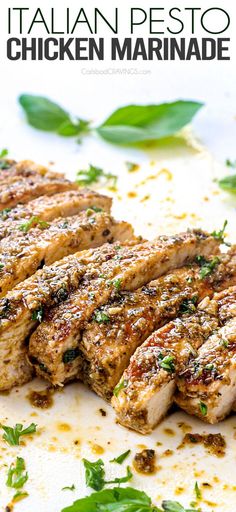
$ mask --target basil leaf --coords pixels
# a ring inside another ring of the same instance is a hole
[[[117,512],[154,512],[159,510],[157,508],[152,506],[150,498],[148,497],[146,493],[130,487],[123,488],[115,487],[116,488],[103,490],[92,494],[84,498],[75,501],[71,506],[65,508],[60,512],[97,512],[101,511],[106,512],[112,511]]]
[[[129,450],[128,450],[117,457],[109,461],[112,462],[116,462],[114,463],[122,464],[124,460],[128,457],[131,452],[130,448]]]
[[[236,193],[236,174],[232,175],[229,175],[222,179],[218,181],[220,188],[228,192],[235,193]]]
[[[77,118],[73,120],[68,112],[63,109],[59,105],[45,97],[33,95],[24,94],[19,97],[19,102],[26,114],[27,119],[30,125],[40,130],[59,133],[59,135],[66,136],[74,136],[83,132],[89,131],[90,122]]]
[[[131,105],[120,108],[113,113],[103,124],[95,129],[100,136],[111,142],[121,144],[135,143],[144,141],[161,139],[173,135],[190,122],[194,116],[203,105],[202,103],[191,101],[180,101],[182,100],[171,103],[165,103],[157,105],[148,105],[144,106],[136,105]]]

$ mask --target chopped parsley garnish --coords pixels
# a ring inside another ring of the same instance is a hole
[[[23,436],[35,433],[36,431],[37,425],[33,423],[31,423],[28,428],[23,429],[23,425],[21,424],[16,424],[15,427],[11,427],[3,425],[1,425],[1,427],[4,431],[3,438],[9,445],[14,446],[18,446],[20,443],[20,437]]]
[[[118,464],[122,464],[127,457],[128,457],[131,452],[130,448],[129,450],[128,450],[117,457],[109,461],[111,462],[118,463]]]
[[[104,462],[100,459],[95,462],[91,462],[83,458],[83,462],[85,467],[85,473],[86,485],[92,488],[97,491],[102,490],[105,485],[115,483],[121,484],[126,482],[130,480],[133,476],[130,470],[129,466],[127,466],[127,475],[123,477],[117,477],[110,481],[106,481],[105,478]]]
[[[115,387],[113,391],[113,395],[117,397],[120,391],[126,387],[127,385],[127,381],[123,379],[121,379]]]
[[[5,158],[8,154],[8,150],[4,148],[4,149],[1,150],[0,155],[0,169],[5,170],[11,167],[11,166],[5,159]]]
[[[212,363],[208,363],[210,364],[205,365],[204,369],[207,371],[212,371],[215,367],[216,366]]]
[[[76,359],[79,355],[80,353],[78,348],[73,348],[75,349],[68,349],[63,355],[62,359],[65,364],[69,363]]]
[[[41,323],[43,319],[44,312],[43,307],[40,307],[40,308],[34,311],[33,310],[32,316],[32,320],[37,321],[39,321]]]
[[[0,262],[0,271],[4,268],[4,264],[1,264]]]
[[[179,312],[182,313],[193,313],[196,309],[196,305],[198,298],[199,297],[195,296],[193,297],[188,299],[184,299],[180,305]]]
[[[199,408],[202,415],[205,416],[207,415],[207,406],[204,402],[200,401],[199,404]]]
[[[67,490],[74,491],[76,488],[74,484],[70,485],[72,486],[66,486],[61,489],[62,491]]]
[[[93,318],[97,323],[106,323],[110,322],[110,317],[106,314],[101,311],[98,311],[94,313]]]
[[[116,279],[110,280],[107,281],[108,286],[112,285],[116,290],[118,292],[119,292],[121,287],[122,281],[121,277]]]
[[[224,243],[225,234],[225,230],[228,223],[227,219],[226,221],[225,219],[222,229],[217,232],[218,231],[213,231],[211,234],[214,238],[222,243]]]
[[[7,486],[15,489],[19,489],[22,488],[28,479],[28,474],[25,470],[25,462],[23,458],[19,457],[17,457],[16,462],[15,464],[11,464],[11,465],[8,471],[6,483]]]
[[[103,182],[106,184],[110,182],[112,182],[112,186],[115,186],[117,181],[117,176],[113,175],[115,174],[105,172],[104,170],[91,164],[90,164],[88,169],[86,170],[82,170],[77,172],[77,176],[76,183],[82,186],[86,186],[89,185],[96,183]]]
[[[12,500],[14,503],[22,500],[29,496],[28,492],[24,491],[17,491],[15,495],[13,496]]]
[[[86,209],[86,212],[89,217],[92,213],[96,212],[97,213],[104,211],[103,210],[103,209],[99,207],[95,206],[90,206],[90,207]]]
[[[194,489],[196,497],[198,500],[202,498],[202,494],[197,481],[195,483]]]
[[[220,342],[220,343],[224,348],[228,348],[229,346],[229,341],[225,339],[222,339]]]
[[[232,161],[231,159],[226,159],[226,163],[225,161],[226,166],[232,168],[236,168],[236,160]]]
[[[1,215],[2,220],[6,220],[9,216],[8,214],[11,212],[11,208],[7,208],[3,209],[0,213],[0,217]]]
[[[197,256],[196,258],[196,262],[198,263],[200,267],[200,271],[199,273],[200,279],[203,279],[210,275],[214,270],[216,266],[220,263],[220,259],[216,256],[211,259],[213,260],[206,260],[204,256]]]
[[[26,233],[33,227],[34,227],[38,226],[40,229],[44,229],[48,228],[50,224],[42,220],[38,217],[36,216],[32,216],[27,222],[23,223],[19,226],[19,230],[20,230]]]
[[[86,485],[97,491],[99,491],[104,488],[105,482],[105,476],[104,463],[101,458],[100,460],[99,458],[96,462],[91,462],[85,459],[83,459],[83,463],[85,468],[85,473]]]
[[[174,356],[170,355],[168,355],[164,357],[163,356],[162,354],[159,354],[158,358],[160,362],[159,365],[160,367],[170,373],[171,373],[175,372],[175,368],[174,363],[175,359]]]
[[[196,509],[187,509],[177,502],[168,500],[164,500],[160,508],[153,505],[149,496],[144,492],[131,487],[115,487],[108,489],[104,489],[98,492],[93,493],[87,497],[76,500],[71,506],[65,508],[60,512],[97,512],[102,511],[106,512],[110,511],[117,512],[196,512]]]

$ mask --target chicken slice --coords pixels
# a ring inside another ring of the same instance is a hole
[[[29,229],[37,224],[37,220],[50,221],[58,217],[72,216],[90,207],[97,211],[102,210],[109,213],[111,209],[112,199],[107,196],[102,195],[96,192],[85,189],[79,190],[72,190],[56,194],[52,196],[41,196],[24,205],[18,205],[11,209],[7,209],[0,212],[0,240],[14,232],[19,234],[19,229],[23,221],[21,220],[26,218],[32,221],[32,224],[29,224]]]
[[[161,237],[154,241],[141,244],[136,249],[121,250],[117,258],[101,265],[100,276],[91,282],[86,282],[61,305],[48,313],[43,323],[39,326],[30,339],[29,353],[34,362],[39,361],[35,368],[38,374],[43,375],[55,385],[61,385],[67,380],[81,375],[81,368],[86,352],[85,348],[81,342],[81,332],[86,326],[86,322],[90,320],[97,308],[105,303],[120,291],[125,290],[132,291],[163,274],[172,268],[179,267],[192,260],[197,255],[201,254],[208,255],[218,250],[218,242],[212,237],[202,232],[194,231],[170,237]],[[98,322],[108,320],[101,314],[95,317]]]
[[[56,193],[75,189],[79,189],[77,185],[64,178],[63,176],[52,173],[41,175],[40,173],[36,173],[28,177],[22,177],[17,175],[1,181],[0,194],[0,211],[13,207],[19,203],[25,203],[37,197],[44,195],[50,196]]]
[[[175,389],[175,375],[189,359],[191,354],[202,345],[214,328],[218,326],[217,319],[204,312],[198,312],[191,315],[185,315],[170,322],[155,332],[139,347],[131,358],[129,366],[123,374],[113,393],[112,403],[120,423],[144,434],[151,432],[166,414],[172,402]]]
[[[13,179],[14,182],[15,177],[26,177],[39,176],[43,177],[46,176],[49,178],[53,179],[56,177],[64,178],[64,174],[56,173],[53,171],[49,171],[46,167],[36,164],[30,160],[26,160],[19,162],[12,161],[8,160],[0,160],[0,179],[1,187],[4,182],[9,182]]]
[[[45,308],[58,304],[66,299],[71,292],[78,288],[79,284],[85,273],[91,277],[97,274],[102,263],[117,256],[123,242],[126,238],[127,232],[122,223],[117,224],[114,233],[115,238],[119,239],[119,244],[105,244],[101,247],[80,252],[65,258],[50,266],[45,266],[39,270],[31,277],[19,284],[0,301],[0,390],[6,390],[26,382],[32,377],[32,369],[27,360],[27,338],[43,317]],[[138,243],[136,239],[124,242],[128,247]]]
[[[79,250],[83,250],[90,247],[96,247],[106,242],[112,242],[117,228],[117,223],[110,215],[103,212],[94,212],[92,209],[75,216],[57,219],[50,224],[40,221],[39,226],[26,232],[23,237],[20,230],[18,236],[14,233],[10,236],[3,239],[0,243],[0,297],[2,297],[17,284],[31,275],[45,264],[49,265],[62,258]],[[134,234],[131,227],[128,223],[123,223],[121,228],[126,230],[126,239],[130,238]],[[27,227],[27,221],[21,225]]]
[[[121,292],[119,296],[97,310],[87,327],[83,332],[80,348],[83,352],[85,358],[83,378],[97,394],[108,400],[112,397],[113,390],[129,363],[130,358],[138,346],[142,344],[151,333],[182,312],[195,311],[195,304],[216,291],[228,286],[230,282],[236,284],[236,247],[216,260],[216,265],[209,274],[202,278],[202,267],[195,263],[190,267],[186,267],[172,271],[146,286],[134,292]],[[214,256],[204,262],[209,268],[214,260]],[[95,320],[105,318],[104,322]]]
[[[177,383],[179,391],[176,396],[176,402],[186,411],[199,417],[209,423],[216,423],[226,417],[230,412],[236,399],[236,287],[232,287],[222,293],[215,295],[213,301],[207,300],[203,301],[199,307],[205,311],[209,311],[212,315],[216,315],[219,320],[219,327],[209,338],[204,345],[200,348],[196,357],[191,359],[190,363],[183,370],[177,378]]]

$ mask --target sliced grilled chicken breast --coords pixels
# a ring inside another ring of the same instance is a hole
[[[84,379],[96,393],[106,399],[111,399],[115,387],[129,363],[130,358],[138,346],[155,330],[159,328],[178,314],[195,310],[195,304],[200,301],[206,296],[210,296],[217,290],[227,287],[230,283],[236,283],[236,252],[235,248],[217,259],[217,263],[211,273],[202,278],[202,267],[196,264],[173,271],[135,292],[121,292],[118,297],[112,300],[106,305],[95,311],[94,316],[84,331],[80,345],[86,357],[86,361],[84,365]],[[205,267],[210,268],[215,258],[208,258],[205,262]]]
[[[31,378],[32,368],[27,361],[27,350],[26,341],[29,335],[36,326],[42,320],[45,308],[58,304],[67,298],[69,294],[77,288],[85,273],[91,277],[96,276],[102,263],[117,256],[121,245],[105,244],[98,249],[83,251],[67,257],[50,266],[45,266],[39,270],[31,277],[19,284],[0,301],[0,390],[9,389],[15,385],[22,384]],[[126,240],[127,232],[122,223],[117,223],[112,236],[122,241]],[[135,243],[137,244],[137,240],[132,240],[124,243],[130,246]]]
[[[177,378],[177,383],[179,390],[176,396],[176,402],[186,411],[199,417],[205,421],[211,423],[216,423],[226,417],[231,410],[236,399],[236,286],[219,294],[217,294],[212,301],[208,300],[203,301],[200,307],[202,310],[209,311],[212,315],[216,315],[219,320],[219,327],[209,338],[206,342],[198,351],[197,357],[192,359],[187,366]]]
[[[13,233],[13,235],[5,238],[0,242],[0,297],[2,297],[17,284],[31,275],[45,264],[49,265],[58,260],[68,255],[90,247],[96,247],[106,242],[110,242],[114,241],[113,230],[115,233],[117,224],[111,216],[103,212],[96,213],[92,209],[75,216],[57,219],[50,224],[46,223],[41,224],[28,232],[24,236]],[[126,229],[126,239],[130,238],[133,233],[131,226],[125,222],[122,227]]]
[[[112,404],[116,412],[118,421],[122,424],[142,433],[150,433],[166,414],[172,402],[175,389],[175,378],[176,372],[180,371],[189,359],[191,354],[202,345],[214,328],[218,326],[217,319],[204,312],[198,312],[192,315],[185,315],[181,318],[177,318],[155,332],[139,347],[131,358],[129,366],[114,390],[114,395],[112,399]]]
[[[13,207],[19,203],[25,203],[37,197],[44,195],[50,196],[56,193],[74,189],[78,189],[78,186],[63,177],[51,174],[43,176],[36,174],[29,177],[13,176],[5,180],[1,180],[0,195],[0,211]]]
[[[218,250],[218,242],[212,237],[202,232],[189,232],[171,237],[161,237],[153,242],[147,242],[131,249],[121,249],[119,257],[102,265],[99,277],[91,282],[85,283],[60,306],[49,312],[44,321],[30,338],[30,356],[37,360],[36,370],[39,374],[44,376],[54,384],[62,384],[67,380],[81,375],[81,366],[88,351],[81,341],[81,331],[86,327],[86,323],[92,316],[96,309],[118,293],[116,291],[129,290],[134,290],[168,271],[172,268],[178,267],[191,260],[198,254],[208,254]],[[100,313],[96,317],[97,321],[108,321]],[[42,364],[46,371],[42,370]]]
[[[64,178],[63,174],[56,173],[48,170],[46,167],[36,164],[29,160],[25,160],[17,163],[17,162],[5,160],[0,160],[6,165],[0,165],[0,180],[1,186],[5,182],[10,182],[13,177],[13,182],[16,177],[28,177],[37,176],[37,175],[42,177],[46,176],[53,179],[56,177]]]
[[[19,234],[22,223],[22,219],[26,218],[30,220],[28,228],[37,226],[37,220],[50,221],[58,217],[72,216],[90,207],[97,211],[100,209],[106,212],[110,212],[112,201],[112,199],[107,196],[102,195],[90,190],[83,189],[81,190],[72,190],[56,194],[52,196],[41,196],[24,205],[18,205],[11,209],[3,210],[0,214],[0,240],[5,237],[13,233],[13,232]],[[36,217],[35,219],[31,217]],[[23,235],[25,234],[21,231]]]

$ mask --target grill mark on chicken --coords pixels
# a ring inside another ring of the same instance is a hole
[[[111,208],[112,199],[108,197],[89,190],[83,189],[85,190],[73,190],[60,193],[50,196],[41,196],[24,205],[18,205],[15,207],[6,211],[3,210],[0,214],[0,240],[14,232],[19,235],[19,229],[22,223],[22,219],[29,219],[35,216],[41,220],[50,221],[58,217],[64,217],[74,215],[90,207],[95,207],[109,213]]]
[[[58,304],[67,298],[70,293],[78,288],[79,284],[85,273],[92,279],[93,275],[97,275],[98,270],[102,263],[116,256],[120,245],[124,242],[131,247],[138,240],[125,241],[127,237],[127,231],[123,223],[117,223],[114,235],[119,241],[119,246],[115,244],[105,244],[101,247],[80,252],[70,256],[38,271],[31,277],[15,287],[4,299],[0,299],[0,390],[5,390],[28,381],[32,375],[32,367],[28,364],[26,342],[29,335],[39,322],[36,317],[38,313],[44,314],[44,310],[48,307]]]
[[[117,298],[95,312],[94,317],[104,315],[109,318],[109,322],[98,323],[95,319],[91,321],[84,332],[80,345],[85,355],[86,360],[83,378],[97,394],[108,400],[112,397],[113,391],[123,372],[127,368],[130,358],[136,349],[154,331],[176,316],[179,312],[183,312],[187,309],[194,311],[196,302],[200,302],[205,296],[213,295],[214,291],[227,287],[229,282],[236,282],[236,255],[232,250],[227,254],[221,256],[219,263],[208,277],[201,279],[201,272],[198,265],[193,264],[191,268],[187,267],[175,270],[144,287],[136,292],[121,292]]]
[[[83,343],[80,345],[81,331],[86,327],[86,323],[91,318],[96,308],[105,303],[117,293],[115,282],[119,284],[120,290],[134,290],[168,271],[172,268],[178,267],[191,260],[198,254],[209,254],[218,250],[218,244],[215,239],[201,232],[189,232],[172,237],[161,237],[155,241],[140,245],[136,251],[133,249],[119,254],[119,260],[112,261],[102,265],[101,270],[101,277],[88,284],[86,282],[62,305],[49,312],[44,321],[30,338],[30,355],[34,357],[47,368],[49,372],[44,376],[54,384],[62,384],[67,380],[81,375],[81,367],[83,360],[80,354],[80,349],[86,359]],[[72,359],[67,360],[66,354],[70,352],[76,356]],[[37,371],[41,376],[43,372],[36,366]]]
[[[219,327],[216,332],[212,334],[203,346],[198,351],[197,357],[193,358],[179,376],[177,382],[179,391],[176,396],[176,402],[186,411],[199,417],[205,421],[211,423],[216,423],[226,417],[231,410],[236,399],[236,287],[232,287],[222,293],[216,294],[212,300],[205,300],[200,304],[200,308],[205,311],[209,311],[212,315],[216,315],[219,321]]]
[[[78,189],[77,185],[65,179],[62,175],[58,175],[53,173],[48,173],[43,176],[39,173],[36,173],[29,177],[13,176],[1,181],[0,194],[0,211],[13,207],[19,203],[25,203],[37,197],[44,195],[50,196],[56,193],[71,190]]]
[[[0,296],[2,297],[17,284],[33,274],[38,269],[45,264],[49,265],[62,258],[79,250],[83,250],[90,247],[96,247],[106,242],[111,242],[113,239],[113,230],[116,229],[116,222],[108,214],[101,212],[83,212],[76,216],[57,219],[53,222],[45,229],[37,227],[22,235],[21,231],[17,237],[15,233],[0,242]],[[132,235],[132,227],[125,223],[127,231],[127,239]]]

